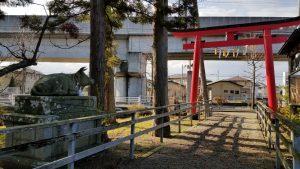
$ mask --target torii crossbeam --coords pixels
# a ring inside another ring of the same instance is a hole
[[[199,71],[199,61],[200,57],[203,57],[203,48],[209,48],[222,47],[233,46],[256,45],[264,45],[265,57],[266,72],[266,76],[268,99],[268,104],[275,114],[277,109],[276,88],[275,82],[274,67],[274,61],[272,49],[272,44],[277,43],[281,43],[285,42],[289,38],[286,36],[281,36],[273,37],[271,33],[272,30],[280,29],[284,27],[287,27],[300,25],[300,17],[296,17],[283,20],[243,24],[220,26],[203,28],[182,30],[171,30],[173,35],[178,38],[195,38],[195,43],[183,44],[183,49],[194,49],[194,53],[193,60],[194,64],[193,68],[192,81],[191,89],[190,102],[195,104],[197,100],[198,83]],[[248,39],[238,39],[238,33],[247,32],[252,32],[255,31],[263,31],[263,37]],[[225,35],[225,41],[217,41],[207,42],[201,41],[202,37],[209,36],[213,35]],[[196,115],[196,107],[191,111]]]

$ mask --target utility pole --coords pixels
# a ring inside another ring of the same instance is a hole
[[[300,0],[298,0],[298,16],[300,16]]]

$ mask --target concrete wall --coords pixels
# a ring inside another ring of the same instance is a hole
[[[182,102],[182,98],[183,100],[184,101],[185,101],[186,91],[186,86],[182,85],[179,83],[174,82],[170,81],[168,83],[168,92],[169,104],[173,104],[174,103],[174,99],[176,99],[181,102]]]

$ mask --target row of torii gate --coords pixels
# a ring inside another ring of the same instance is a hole
[[[287,27],[296,26],[300,25],[300,17],[291,18],[282,20],[263,22],[252,23],[232,25],[220,26],[204,28],[181,30],[180,31],[176,30],[171,31],[174,36],[178,38],[194,38],[196,42],[192,43],[187,43],[183,45],[183,49],[194,49],[193,60],[193,67],[191,88],[190,103],[196,103],[197,99],[198,84],[199,70],[199,63],[200,57],[203,57],[203,48],[210,48],[225,47],[234,46],[257,45],[264,45],[265,59],[266,82],[267,88],[268,104],[271,109],[276,113],[277,107],[276,90],[274,68],[274,61],[272,48],[272,44],[279,43],[283,43],[289,38],[286,36],[272,36],[272,30],[281,29]],[[239,33],[252,32],[256,32],[258,31],[262,31],[264,36],[255,38],[241,39],[238,38]],[[213,36],[216,35],[223,35],[226,39],[223,41],[214,41],[208,42],[202,41],[202,37]],[[195,115],[196,109],[191,110]]]

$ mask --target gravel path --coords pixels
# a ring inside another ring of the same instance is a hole
[[[270,154],[267,149],[264,139],[256,119],[256,114],[249,112],[215,112],[212,117],[202,122],[197,126],[190,129],[179,135],[175,136],[171,139],[165,139],[165,144],[163,148],[149,157],[132,161],[123,166],[119,166],[120,168],[137,169],[196,169],[223,169],[255,169],[270,169],[274,168],[274,154]]]

